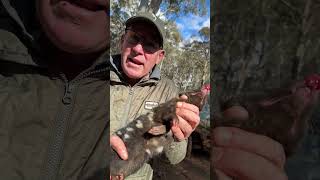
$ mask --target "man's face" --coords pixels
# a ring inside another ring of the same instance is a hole
[[[149,24],[140,22],[139,24],[135,24],[129,27],[124,36],[122,41],[121,50],[121,62],[122,68],[124,72],[130,79],[135,80],[139,79],[143,77],[150,72],[154,65],[160,63],[164,56],[164,50],[160,49],[158,34],[156,28]]]
[[[107,48],[109,41],[109,0],[37,0],[37,9],[40,22],[45,33],[55,46],[64,51],[74,54],[85,54],[100,51]]]

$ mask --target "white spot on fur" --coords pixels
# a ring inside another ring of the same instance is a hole
[[[155,146],[157,146],[159,143],[159,141],[155,139],[154,139],[150,142]]]
[[[146,149],[146,153],[151,156],[151,152],[150,149]]]
[[[136,127],[140,129],[143,128],[143,125],[141,121],[139,120],[137,120]]]
[[[130,127],[128,127],[125,129],[129,132],[135,131],[134,130],[134,129]]]
[[[164,149],[163,146],[158,147],[156,148],[156,152],[161,153],[163,150]]]
[[[131,137],[127,134],[124,134],[124,139],[129,139]]]
[[[117,134],[121,136],[122,135],[121,131],[118,131]]]

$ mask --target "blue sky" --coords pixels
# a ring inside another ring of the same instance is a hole
[[[174,19],[176,23],[184,42],[191,42],[194,40],[200,40],[200,38],[198,34],[198,31],[203,27],[210,27],[210,0],[205,0],[206,3],[207,13],[202,17],[189,13],[190,14],[185,14],[181,13],[177,16],[173,17],[167,17],[167,15],[165,15],[164,19]],[[163,4],[159,12],[160,14],[166,11],[166,10]],[[112,2],[114,3],[118,3],[117,0],[113,0]]]
[[[190,39],[193,35],[197,37],[192,37],[196,39],[200,38],[199,37],[198,32],[202,27],[210,27],[210,0],[206,0],[207,13],[206,15],[202,17],[191,14],[187,14],[187,15],[181,13],[176,19],[176,22],[180,32],[184,41],[189,41],[192,39]]]

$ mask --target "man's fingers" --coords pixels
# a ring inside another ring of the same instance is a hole
[[[187,100],[189,98],[184,94],[182,94],[178,97],[182,100]]]
[[[179,108],[185,109],[193,112],[198,115],[199,115],[199,108],[196,106],[192,104],[184,102],[177,102],[177,103],[176,107]]]
[[[213,130],[213,143],[218,146],[232,148],[241,149],[248,152],[252,152],[257,154],[269,160],[279,167],[283,169],[286,159],[285,155],[284,150],[281,144],[268,137],[247,132],[238,128],[228,127],[218,127]]]
[[[181,141],[183,141],[185,139],[185,135],[184,134],[178,126],[179,125],[175,125],[175,123],[171,128],[171,130],[173,134],[174,135],[176,140]]]
[[[212,162],[214,167],[222,171],[229,176],[242,180],[268,180],[272,179],[283,180],[287,180],[287,177],[283,170],[268,160],[256,154],[237,149],[225,148],[219,148],[215,147],[213,150],[214,161]]]
[[[228,108],[222,112],[223,116],[230,119],[237,119],[239,121],[247,121],[249,118],[249,112],[242,106],[235,105],[233,106]]]
[[[176,108],[176,113],[178,120],[179,121],[172,121],[174,122],[172,127],[171,129],[173,133],[177,140],[181,141],[189,137],[192,132],[198,125],[200,121],[199,112],[199,111],[198,107],[194,106],[194,105],[183,102],[178,102]]]
[[[128,153],[125,145],[121,138],[117,136],[114,135],[110,137],[110,143],[111,147],[115,150],[120,157],[121,159],[126,160],[128,159]]]
[[[183,102],[178,102],[177,105],[177,107],[179,103],[182,103],[182,105],[180,105],[180,107],[181,108],[176,108],[176,112],[177,116],[179,116],[189,123],[193,130],[197,127],[200,121],[199,110],[196,106],[194,107],[196,107],[198,111],[196,114],[195,112],[190,110],[189,108],[185,108],[185,107],[190,105],[193,106],[193,105],[185,103],[184,105]]]
[[[173,123],[175,124],[179,127],[184,135],[184,139],[189,137],[190,135],[193,131],[193,129],[191,125],[184,119],[179,116],[178,115],[178,119],[179,119],[177,123]]]

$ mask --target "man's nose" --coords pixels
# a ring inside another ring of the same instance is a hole
[[[143,52],[143,47],[141,43],[140,42],[138,43],[134,46],[133,45],[132,49],[136,54],[143,54],[144,50]]]

